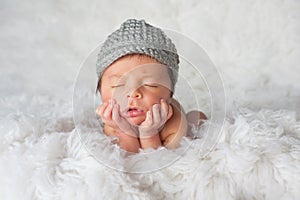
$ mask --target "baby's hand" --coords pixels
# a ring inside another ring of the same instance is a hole
[[[122,132],[126,134],[128,134],[132,136],[137,137],[137,130],[134,129],[125,118],[120,115],[120,109],[118,104],[116,104],[115,100],[111,100],[107,103],[105,102],[96,109],[96,113],[101,117],[103,123],[111,127],[116,130],[116,133],[118,133]]]
[[[162,99],[160,104],[155,104],[151,107],[153,108],[147,112],[145,121],[140,124],[139,129],[140,138],[145,138],[153,136],[159,133],[159,132],[168,119],[170,119],[173,114],[173,110],[171,106],[163,99]]]

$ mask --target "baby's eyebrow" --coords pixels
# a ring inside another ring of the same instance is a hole
[[[108,76],[109,80],[111,78],[120,78],[122,76],[118,74],[113,74]]]

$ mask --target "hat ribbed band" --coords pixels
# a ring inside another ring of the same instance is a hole
[[[113,63],[113,62],[126,55],[135,54],[141,54],[146,55],[157,60],[159,62],[166,65],[171,69],[170,72],[172,73],[170,79],[171,77],[172,84],[175,85],[178,76],[177,71],[178,73],[178,66],[177,55],[176,53],[161,49],[149,48],[150,47],[140,46],[136,45],[128,44],[129,45],[117,46],[102,54],[99,54],[99,58],[97,62],[97,74],[99,78],[102,77],[103,73],[107,67]]]

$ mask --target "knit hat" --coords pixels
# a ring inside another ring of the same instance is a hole
[[[129,19],[121,24],[120,28],[115,31],[108,36],[106,40],[101,47],[98,57],[96,68],[97,74],[100,80],[102,76],[105,69],[115,61],[123,56],[130,54],[142,54],[147,55],[155,59],[159,62],[168,66],[170,78],[172,83],[172,88],[173,90],[178,77],[179,59],[175,45],[172,42],[161,29],[153,26],[145,22],[144,20]]]

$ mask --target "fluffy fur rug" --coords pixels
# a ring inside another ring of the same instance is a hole
[[[205,128],[200,130],[204,133],[201,138],[195,140],[183,139],[182,147],[175,151],[168,151],[162,148],[151,153],[147,152],[134,156],[121,154],[118,148],[108,142],[110,141],[100,133],[96,122],[82,121],[86,131],[79,133],[73,122],[72,109],[71,104],[67,101],[58,101],[48,96],[42,96],[30,97],[24,94],[20,99],[16,100],[6,98],[1,100],[1,117],[0,176],[0,193],[1,199],[167,199],[300,199],[300,124],[295,112],[264,110],[257,112],[246,109],[239,109],[229,115],[224,124],[223,129],[215,146],[209,153],[203,154],[202,144],[205,137]],[[91,118],[92,113],[87,113],[82,117],[86,119]]]

